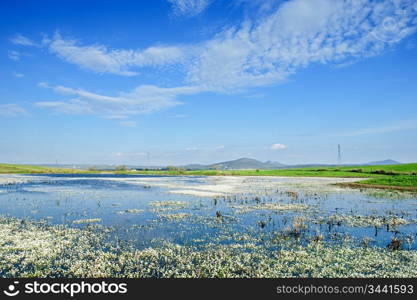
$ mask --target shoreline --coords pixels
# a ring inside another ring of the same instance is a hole
[[[167,177],[227,177],[231,178],[235,177],[248,178],[289,178],[312,179],[347,179],[352,181],[350,182],[346,182],[330,183],[343,188],[366,189],[374,189],[393,190],[407,192],[417,192],[417,187],[392,185],[374,184],[361,183],[374,178],[370,177],[366,178],[367,177],[333,176],[322,176],[314,175],[310,176],[302,175],[269,175],[261,174],[263,175],[229,174],[169,174],[161,172],[160,174],[156,173],[128,172],[115,172],[107,171],[99,172],[81,171],[79,172],[57,173],[53,172],[13,173],[0,173],[0,175],[19,175],[23,176],[44,175],[71,175],[75,176],[80,175],[111,175],[144,176]]]
[[[392,190],[408,192],[413,192],[417,193],[417,187],[397,186],[384,185],[372,184],[360,183],[360,180],[359,182],[343,183],[338,183],[334,184],[343,187],[361,189],[375,189]]]
[[[354,182],[344,183],[338,185],[344,188],[356,188],[383,189],[413,192],[417,192],[417,164],[403,164],[393,165],[365,166],[325,167],[313,167],[294,169],[250,169],[228,170],[186,170],[179,168],[171,170],[131,170],[127,169],[123,170],[88,170],[48,167],[31,165],[9,164],[0,164],[0,174],[9,175],[65,175],[80,176],[87,175],[98,176],[103,175],[116,176],[121,175],[128,176],[143,175],[141,176],[182,177],[196,176],[213,177],[222,177],[227,178],[231,177],[288,178],[315,178],[348,179]]]

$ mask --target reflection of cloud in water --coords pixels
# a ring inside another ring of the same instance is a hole
[[[168,193],[188,195],[199,197],[212,197],[225,196],[234,194],[255,193],[274,190],[287,191],[295,189],[308,192],[338,192],[349,191],[348,189],[339,187],[332,184],[339,183],[353,182],[364,179],[352,178],[329,178],[319,177],[315,178],[303,177],[278,177],[256,176],[212,176],[208,177],[196,176],[128,176],[124,177],[112,176],[93,176],[95,175],[79,176],[57,177],[53,175],[48,176],[0,175],[0,185],[32,183],[43,182],[46,180],[56,180],[68,182],[83,181],[88,181],[93,184],[98,181],[104,182],[126,184],[136,186],[144,186],[157,187],[168,189]],[[38,191],[43,189],[32,188],[31,191]]]
[[[319,192],[338,192],[348,190],[331,184],[353,182],[364,179],[352,178],[327,178],[319,177],[315,178],[303,177],[271,177],[257,176],[253,177],[247,176],[213,176],[209,177],[193,176],[183,176],[173,177],[157,176],[153,177],[145,176],[114,177],[92,176],[73,176],[69,177],[41,176],[9,175],[0,175],[0,185],[32,183],[41,182],[47,180],[74,181],[87,180],[93,182],[98,180],[106,182],[114,182],[128,184],[132,185],[158,187],[169,189],[169,193],[191,195],[201,197],[207,197],[222,196],[230,194],[252,193],[267,190],[278,189],[283,190],[300,189],[312,192],[316,191]],[[32,187],[33,191],[39,190]]]
[[[232,194],[253,193],[261,191],[278,189],[285,191],[295,189],[312,192],[336,192],[349,191],[349,189],[339,187],[332,184],[339,183],[353,182],[364,179],[352,178],[324,178],[320,177],[316,178],[302,177],[271,177],[257,176],[253,177],[247,176],[236,176],[184,177],[171,177],[158,176],[154,177],[110,178],[104,180],[118,181],[136,185],[144,185],[160,187],[169,189],[169,193],[189,195],[200,197],[210,197],[223,196]]]

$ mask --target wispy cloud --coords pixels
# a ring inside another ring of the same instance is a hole
[[[197,147],[188,147],[184,150],[188,152],[193,152],[203,150],[201,148]]]
[[[8,54],[9,59],[16,61],[19,61],[21,56],[21,53],[17,51],[9,51]]]
[[[212,1],[213,0],[166,0],[172,5],[174,12],[177,15],[188,16],[195,16],[201,13],[209,6]]]
[[[283,144],[277,143],[272,145],[268,148],[271,150],[282,150],[287,148],[287,146]]]
[[[186,114],[177,114],[170,117],[173,118],[179,119],[186,118],[189,116]]]
[[[50,109],[55,112],[59,113],[70,114],[96,114],[96,112],[93,107],[88,104],[87,102],[76,99],[70,99],[72,100],[64,101],[43,101],[35,103],[36,106],[43,108]]]
[[[14,44],[16,45],[27,46],[38,46],[35,42],[28,38],[20,34],[18,34],[9,40]]]
[[[123,121],[119,122],[119,124],[125,127],[135,127],[137,126],[137,122],[135,121]]]
[[[119,152],[115,154],[115,156],[120,157],[141,157],[146,156],[149,154],[145,152]]]
[[[114,96],[109,96],[91,92],[82,89],[78,89],[62,86],[50,86],[46,83],[42,82],[38,86],[51,89],[57,93],[68,96],[77,97],[63,101],[55,101],[39,102],[35,104],[39,106],[52,109],[59,112],[73,114],[73,113],[82,114],[96,114],[111,118],[121,118],[133,115],[150,113],[182,104],[176,100],[179,95],[191,95],[201,92],[201,89],[197,87],[186,86],[173,88],[162,88],[150,85],[141,85],[128,92],[121,92]]]
[[[220,145],[212,147],[214,146],[199,147],[193,146],[185,148],[185,151],[188,152],[208,152],[212,153],[220,150],[224,150],[226,148],[224,145]]]
[[[357,136],[365,135],[380,134],[390,133],[395,132],[402,131],[417,130],[417,120],[405,120],[407,121],[402,121],[397,123],[385,126],[370,128],[363,129],[351,132],[344,133],[339,135],[340,136],[350,137]]]
[[[103,45],[84,45],[73,39],[64,38],[57,34],[51,39],[44,42],[54,54],[66,61],[99,73],[110,73],[128,76],[137,74],[135,69],[150,66],[154,67],[180,63],[184,71],[184,77],[188,84],[204,86],[208,89],[219,91],[239,91],[245,88],[269,85],[283,82],[300,69],[316,64],[347,65],[362,59],[378,55],[417,30],[417,7],[412,0],[393,0],[379,1],[357,0],[292,0],[283,2],[280,6],[270,5],[268,12],[218,33],[214,38],[198,44],[185,46],[157,46],[139,50],[125,49],[111,49]],[[172,1],[179,7],[200,7],[199,1]]]
[[[314,64],[339,64],[375,56],[408,36],[416,30],[417,7],[414,1],[405,0],[391,1],[377,1],[355,0],[340,1],[330,0],[293,0],[284,2],[265,17],[244,23],[224,31],[215,38],[205,43],[202,47],[198,57],[190,68],[187,77],[189,82],[216,90],[233,91],[246,88],[281,83],[298,70]]]
[[[0,107],[0,116],[9,117],[14,117],[18,116],[27,115],[27,111],[22,107],[16,104],[10,103],[12,104],[1,104]]]
[[[25,77],[24,76],[24,74],[16,72],[14,72],[12,73],[14,77],[19,78]]]
[[[8,58],[15,61],[20,61],[22,57],[28,57],[33,56],[30,53],[17,51],[13,50],[9,51],[8,52]]]
[[[63,60],[77,65],[82,68],[99,73],[109,73],[127,76],[132,76],[138,74],[130,69],[144,67],[150,66],[155,67],[176,63],[184,57],[181,47],[171,46],[166,47],[162,46],[156,46],[141,50],[110,49],[103,45],[83,45],[79,42],[73,39],[64,38],[59,34],[55,34],[52,40],[46,40],[45,44],[49,47],[49,50]]]
[[[156,67],[178,64],[182,65],[178,70],[183,72],[183,82],[176,87],[169,88],[152,85],[142,85],[131,91],[118,93],[114,96],[101,95],[84,90],[58,86],[52,88],[57,92],[76,97],[62,102],[42,102],[38,105],[65,111],[95,113],[107,116],[113,115],[120,116],[152,112],[179,104],[178,96],[197,94],[204,91],[223,93],[233,93],[245,91],[252,88],[284,83],[301,69],[318,64],[335,66],[346,65],[383,53],[416,31],[417,25],[417,7],[413,0],[393,0],[379,1],[357,0],[288,0],[276,5],[266,5],[259,16],[224,30],[211,39],[201,43],[185,46],[157,46],[139,50],[111,49],[103,45],[84,45],[75,40],[64,38],[57,34],[50,40],[45,39],[43,43],[53,53],[65,61],[98,73],[110,73],[128,76],[137,74],[137,68]],[[186,11],[187,7],[206,7],[209,1],[172,1],[173,5]]]

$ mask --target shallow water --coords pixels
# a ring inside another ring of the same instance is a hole
[[[412,194],[369,190],[363,191],[338,187],[332,183],[352,181],[352,179],[256,177],[143,176],[137,175],[0,175],[0,214],[9,216],[39,220],[44,219],[53,224],[65,224],[72,227],[83,227],[92,224],[114,228],[112,236],[117,243],[124,241],[133,242],[139,249],[167,242],[196,246],[209,243],[223,244],[234,243],[255,237],[259,243],[259,238],[280,235],[300,240],[320,237],[333,243],[350,236],[359,246],[365,240],[370,245],[386,247],[394,237],[399,239],[404,249],[417,249],[417,197]]]

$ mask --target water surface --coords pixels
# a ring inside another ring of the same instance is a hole
[[[73,227],[98,225],[112,228],[114,240],[131,242],[138,248],[153,246],[167,241],[183,245],[195,245],[211,243],[228,244],[252,237],[270,237],[278,234],[302,240],[320,237],[331,242],[350,237],[359,245],[365,241],[371,245],[386,247],[393,238],[401,240],[404,249],[416,249],[417,217],[417,199],[413,194],[372,190],[363,191],[338,187],[333,183],[348,181],[352,179],[256,177],[155,176],[134,175],[0,175],[0,214],[15,217],[46,221],[51,224],[63,224]]]

